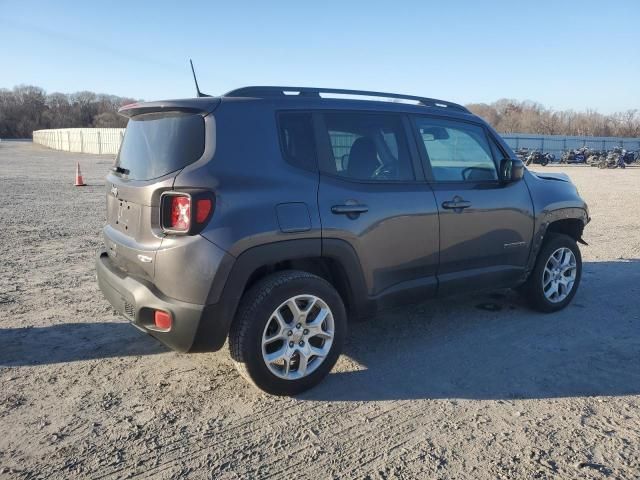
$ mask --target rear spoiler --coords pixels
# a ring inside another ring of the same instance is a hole
[[[134,103],[122,106],[118,111],[119,114],[129,118],[138,115],[148,113],[165,112],[174,111],[206,115],[212,112],[220,104],[220,98],[214,97],[203,97],[198,98],[147,102],[142,102]]]

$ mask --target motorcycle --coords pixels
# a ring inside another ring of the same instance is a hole
[[[617,148],[609,152],[606,156],[599,157],[602,159],[598,164],[598,168],[602,169],[611,168],[626,168],[626,164],[624,160],[624,156],[621,149]]]
[[[535,164],[539,164],[545,167],[548,163],[555,162],[555,155],[548,153],[544,153],[534,150],[526,156],[525,163],[528,167],[531,163]]]
[[[625,150],[627,149],[622,149],[621,153],[624,163],[628,165],[638,160],[638,152],[630,151]]]
[[[529,149],[525,147],[521,147],[523,148],[520,148],[515,151],[517,158],[523,162],[524,163],[529,154]]]
[[[585,163],[589,152],[588,148],[583,148],[575,150],[574,149],[570,150],[564,152],[561,158],[561,163],[565,163],[569,164],[574,163]]]
[[[588,155],[586,161],[587,164],[591,166],[598,166],[598,165],[603,158],[601,157],[606,157],[607,153],[603,151],[595,150],[591,150]]]

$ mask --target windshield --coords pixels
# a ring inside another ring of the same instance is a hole
[[[179,112],[163,112],[140,115],[131,118],[128,124],[122,145],[116,160],[116,165],[122,173],[126,173],[129,179],[140,180],[146,180],[156,178],[180,169],[194,162],[203,155],[205,136],[204,118],[198,114]]]

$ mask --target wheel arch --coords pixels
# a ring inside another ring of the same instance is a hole
[[[533,269],[539,252],[543,244],[549,233],[561,233],[569,236],[579,243],[586,244],[582,237],[583,231],[585,227],[590,220],[588,213],[584,208],[578,207],[566,207],[544,212],[540,219],[536,220],[536,227],[532,243],[531,252],[523,281],[526,279]]]
[[[271,243],[251,248],[239,255],[231,267],[227,277],[218,281],[224,282],[215,308],[215,318],[208,319],[208,323],[215,323],[215,334],[207,342],[213,350],[221,348],[234,320],[241,298],[246,291],[259,280],[272,273],[285,270],[299,270],[309,272],[327,280],[338,292],[343,300],[349,316],[360,316],[364,314],[367,296],[365,283],[360,264],[355,251],[347,242],[340,240],[298,239]],[[217,287],[214,281],[212,291]]]
[[[581,218],[560,218],[548,224],[545,234],[546,236],[550,233],[560,233],[569,236],[578,242],[583,242],[582,235],[585,225],[585,224]]]

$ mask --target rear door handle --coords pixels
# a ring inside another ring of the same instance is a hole
[[[351,217],[354,216],[358,216],[359,214],[368,212],[368,205],[356,204],[354,205],[335,205],[331,207],[332,213],[337,214],[345,214]]]
[[[446,209],[448,209],[461,210],[466,208],[471,207],[471,202],[455,198],[457,199],[455,199],[451,201],[446,201],[442,203],[442,207]]]

